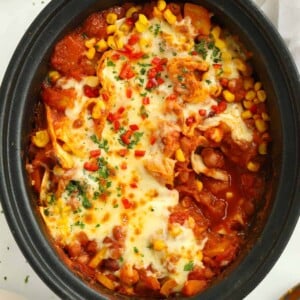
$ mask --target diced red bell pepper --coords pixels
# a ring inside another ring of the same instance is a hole
[[[85,162],[84,165],[84,170],[85,168],[88,172],[89,171],[93,172],[98,170],[99,168],[99,167],[96,161],[95,162],[93,161],[89,162]]]
[[[101,154],[101,149],[93,149],[95,150],[91,150],[90,153],[90,157],[95,158],[100,156]]]
[[[92,87],[88,85],[84,85],[83,89],[84,91],[84,95],[90,98],[95,98],[99,96],[99,88],[95,87]]]
[[[146,151],[144,150],[135,150],[134,154],[135,154],[136,157],[143,157],[145,155]]]
[[[123,134],[121,136],[121,140],[122,140],[124,144],[128,145],[130,144],[130,140],[133,133],[132,130],[128,130]]]
[[[120,72],[119,77],[124,80],[126,79],[130,79],[134,77],[135,75],[134,71],[132,69],[130,63],[126,61],[127,62],[124,62]]]
[[[122,198],[122,203],[125,209],[129,209],[134,205],[126,198]]]

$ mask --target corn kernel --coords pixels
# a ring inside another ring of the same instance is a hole
[[[88,48],[94,47],[94,46],[96,43],[96,39],[95,38],[91,38],[91,39],[85,41],[85,46]]]
[[[182,231],[181,227],[176,225],[172,225],[168,230],[170,235],[173,237],[176,237],[182,233]]]
[[[103,39],[100,40],[96,43],[95,48],[96,48],[98,52],[105,52],[103,51],[107,50],[108,46],[106,41]]]
[[[183,152],[181,148],[180,148],[176,150],[175,155],[177,161],[181,162],[185,162],[185,157]]]
[[[41,131],[37,131],[33,137],[32,135],[32,141],[34,145],[40,148],[42,148],[46,146],[49,143],[50,139],[49,135],[47,131],[48,130],[39,130]]]
[[[61,76],[59,72],[55,71],[50,71],[48,74],[48,76],[51,82],[55,83]]]
[[[118,17],[117,14],[113,13],[108,13],[106,17],[106,21],[108,24],[112,24],[111,25],[116,23]]]
[[[246,109],[250,109],[252,107],[253,103],[251,101],[245,100],[243,101],[243,105]]]
[[[99,80],[97,76],[88,76],[86,77],[85,78],[85,83],[90,86],[92,87],[96,87],[99,83]]]
[[[230,64],[223,64],[223,67],[224,75],[229,76],[230,76],[232,72],[232,68]]]
[[[105,105],[103,101],[102,100],[98,100],[94,106],[93,105],[92,114],[92,118],[95,119],[100,119],[102,115],[102,113],[105,109]]]
[[[202,181],[198,180],[196,180],[196,185],[199,192],[201,192],[203,188],[203,185]]]
[[[134,6],[130,8],[129,8],[126,13],[126,18],[130,18],[132,15],[134,13],[139,11],[139,8]]]
[[[149,48],[151,45],[151,41],[147,39],[143,38],[140,38],[139,43],[140,46],[145,53],[145,49]]]
[[[250,77],[248,77],[244,79],[244,88],[245,90],[249,90],[249,89],[253,88],[254,84],[254,79]]]
[[[140,33],[142,33],[146,31],[148,27],[141,23],[137,21],[135,24],[135,26],[136,30]]]
[[[256,82],[254,86],[254,90],[257,91],[259,91],[262,87],[262,83],[260,82]]]
[[[254,99],[256,96],[256,94],[254,90],[250,90],[246,93],[245,98],[245,99],[250,101]]]
[[[266,122],[265,121],[261,119],[257,119],[256,121],[255,119],[255,125],[258,131],[262,133],[266,131],[268,127]]]
[[[197,253],[197,256],[198,260],[202,261],[203,259],[203,253],[200,249]]]
[[[253,116],[250,110],[246,110],[241,113],[241,117],[244,119],[249,119]]]
[[[108,25],[106,29],[107,34],[109,35],[115,33],[117,31],[117,27],[114,23],[113,25]]]
[[[237,69],[242,72],[246,72],[247,70],[247,66],[245,62],[240,59],[236,58],[238,59],[234,59],[235,64]]]
[[[108,47],[112,48],[112,49],[116,50],[117,48],[115,40],[113,36],[109,36],[107,40],[107,43]]]
[[[211,31],[212,36],[213,34],[214,39],[218,39],[221,33],[221,28],[219,26],[215,26]]]
[[[143,14],[139,14],[139,17],[138,22],[139,22],[144,25],[147,26],[149,25],[149,21],[145,15]]]
[[[259,144],[258,150],[259,154],[264,155],[268,154],[267,153],[267,143],[265,142],[261,142],[263,143]]]
[[[135,27],[138,32],[141,33],[147,30],[148,26],[149,26],[149,22],[146,16],[142,14],[139,14],[139,18],[137,22],[135,23]]]
[[[166,7],[166,2],[163,0],[158,0],[157,5],[157,7],[159,11],[163,11]]]
[[[172,13],[170,9],[166,9],[163,14],[165,19],[166,19],[167,22],[171,25],[175,24],[176,20],[177,20],[176,16]]]
[[[90,47],[86,53],[86,57],[90,60],[92,60],[94,58],[96,51],[95,47],[91,47],[91,49]]]
[[[154,7],[153,10],[153,16],[157,18],[162,18],[162,14],[163,15],[161,11],[156,7]]]
[[[217,39],[215,42],[215,46],[221,50],[225,48],[226,47],[226,43],[221,39]]]
[[[228,62],[232,60],[232,56],[230,52],[226,51],[225,51],[223,52],[222,53],[222,57],[223,61]]]
[[[235,100],[235,95],[228,90],[224,90],[222,94],[223,94],[224,99],[228,102],[234,102]]]
[[[155,240],[152,245],[154,250],[159,251],[160,251],[166,248],[166,245],[164,241],[162,240]]]
[[[265,102],[265,101],[267,97],[266,92],[263,90],[258,90],[257,92],[257,96],[260,102]]]
[[[124,23],[121,25],[120,24],[119,30],[125,33],[128,33],[130,30],[130,26],[128,24]]]
[[[257,172],[259,170],[260,166],[260,164],[256,162],[250,162],[252,161],[248,162],[247,167],[248,170],[252,172]]]
[[[117,32],[114,36],[115,44],[116,44],[116,48],[119,50],[123,48],[124,44],[123,39],[122,41],[123,34],[124,36],[123,32],[119,32],[121,31]]]

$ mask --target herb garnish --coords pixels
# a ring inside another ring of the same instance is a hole
[[[184,267],[184,271],[192,271],[194,268],[194,262],[193,261],[189,261]]]
[[[95,134],[90,137],[92,141],[98,145],[98,147],[102,149],[106,152],[110,151],[109,150],[109,148],[108,141],[106,140],[107,139],[99,140]]]

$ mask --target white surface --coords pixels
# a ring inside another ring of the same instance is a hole
[[[0,300],[37,300],[41,299],[46,300],[58,300],[57,296],[41,281],[26,261],[15,242],[10,232],[0,205]],[[1,43],[0,52],[0,82],[1,82],[10,58],[18,42],[26,29],[37,14],[51,0],[0,0],[0,39]],[[255,290],[243,300],[272,300],[277,299],[291,287],[300,282],[300,221],[298,224],[289,243],[284,252],[271,271]],[[278,27],[296,60],[300,69],[300,0],[256,0],[273,22]],[[20,295],[12,295],[6,291],[10,291]]]

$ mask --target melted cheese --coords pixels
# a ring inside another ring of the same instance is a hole
[[[120,80],[119,75],[126,57],[113,61],[112,55],[117,52],[112,51],[106,57],[99,75],[102,87],[109,87],[109,93],[113,94],[110,112],[116,113],[120,108],[125,109],[119,121],[122,129],[115,130],[113,124],[106,120],[100,139],[107,142],[108,151],[101,149],[101,156],[104,160],[105,167],[113,170],[104,183],[108,192],[105,198],[99,197],[99,177],[84,169],[84,164],[89,158],[89,151],[98,148],[98,144],[91,137],[95,134],[93,122],[89,110],[85,108],[89,98],[84,95],[83,88],[87,79],[79,82],[73,79],[62,78],[57,84],[63,89],[74,88],[78,96],[73,107],[66,110],[65,115],[70,120],[66,132],[74,143],[82,145],[82,155],[72,155],[74,166],[64,178],[84,184],[84,192],[91,204],[91,208],[87,209],[80,207],[75,211],[71,209],[72,205],[78,205],[78,200],[73,203],[72,194],[67,189],[63,191],[55,204],[41,211],[53,237],[65,244],[73,243],[77,232],[84,230],[90,240],[96,240],[101,249],[104,237],[111,237],[113,229],[116,225],[122,226],[126,231],[125,246],[122,256],[123,262],[146,270],[150,265],[153,273],[157,278],[170,277],[178,283],[176,290],[180,290],[187,279],[188,272],[183,270],[191,260],[195,266],[202,267],[202,252],[206,239],[198,240],[187,222],[182,225],[176,224],[178,235],[172,235],[168,227],[170,210],[178,204],[180,194],[175,190],[169,189],[154,176],[145,169],[144,162],[154,160],[164,160],[161,141],[159,137],[173,130],[181,131],[178,121],[178,115],[171,111],[166,111],[166,98],[174,92],[174,85],[165,66],[159,75],[164,81],[150,93],[145,87],[147,76],[153,57],[164,57],[170,59],[176,56],[184,61],[187,57],[191,57],[190,52],[194,44],[194,31],[189,19],[184,19],[174,27],[161,20],[155,18],[150,21],[150,27],[143,35],[144,40],[149,40],[148,55],[135,61],[131,65],[136,76],[127,80]],[[238,141],[251,141],[252,133],[246,126],[241,117],[242,106],[236,103],[227,105],[225,112],[206,119],[197,126],[202,130],[215,126],[224,121],[231,128],[233,138]],[[202,109],[207,111],[218,102],[209,96],[203,101],[188,103],[183,101],[179,94],[177,98],[184,120]],[[126,148],[121,136],[131,125],[136,125],[139,136],[133,149],[129,149],[125,157],[119,154],[119,150]],[[214,70],[210,68],[207,75],[212,84],[219,84]],[[74,129],[71,124],[83,115],[84,125],[78,129]],[[162,249],[156,250],[151,247],[155,241],[162,241],[165,245]],[[188,34],[183,35],[180,31],[175,31],[182,26],[188,27]],[[144,156],[138,158],[135,154],[135,150],[145,151]],[[156,144],[151,142],[151,135],[158,137]],[[213,64],[210,51],[207,60],[208,64]],[[143,105],[144,97],[149,97],[149,104]],[[126,95],[128,88],[132,93],[130,99]],[[130,203],[130,209],[126,208],[124,201]],[[203,83],[203,89],[209,89],[208,84]],[[143,108],[148,118],[142,118]],[[233,76],[237,75],[236,69],[233,65]],[[133,49],[138,50],[139,45],[135,45]],[[159,28],[159,33],[155,32],[155,28]],[[119,26],[123,22],[118,20]],[[174,162],[170,159],[170,165]]]

